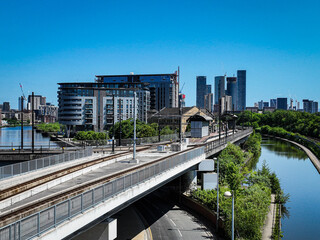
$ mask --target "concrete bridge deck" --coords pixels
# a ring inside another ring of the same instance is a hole
[[[113,161],[103,162],[98,164],[91,168],[74,173],[44,184],[34,189],[30,189],[28,194],[24,193],[2,201],[0,203],[0,218],[3,217],[2,221],[2,226],[4,226],[36,212],[54,205],[60,202],[75,196],[82,192],[90,190],[98,185],[88,185],[99,179],[103,181],[98,184],[105,183],[114,179],[120,178],[124,179],[123,186],[133,184],[133,175],[126,184],[124,174],[131,170],[134,172],[140,171],[136,167],[141,167],[162,160],[166,165],[162,166],[160,161],[158,165],[152,165],[149,169],[153,169],[154,173],[161,174],[161,178],[155,178],[142,189],[134,190],[129,190],[140,194],[161,184],[163,184],[179,174],[205,159],[205,158],[222,150],[226,145],[226,140],[219,142],[213,138],[212,141],[195,146],[190,147],[184,152],[189,153],[202,151],[202,153],[191,162],[189,158],[185,165],[179,157],[180,152],[176,152],[168,151],[163,153],[157,152],[155,148],[150,149],[137,153],[137,159],[141,162],[137,163],[130,162],[132,154],[113,159]],[[158,171],[161,169],[170,169],[170,162],[166,160],[178,154],[178,158],[171,163],[174,164],[183,164],[178,168],[165,174]],[[230,142],[235,142],[242,138],[247,137],[252,131],[245,130],[227,138]],[[129,199],[135,199],[132,194],[130,198],[125,194],[125,198],[110,205],[105,205],[104,211],[109,211],[114,207],[129,201]],[[26,178],[32,178],[32,174],[37,174],[38,171],[21,176],[11,177],[10,181],[22,183]],[[18,212],[27,206],[29,207],[27,214],[14,215],[15,217],[6,218],[7,214],[16,210]],[[82,190],[70,195],[69,190],[78,188],[80,186],[84,188]],[[33,204],[37,204],[41,201],[46,203],[31,210]],[[150,174],[150,178],[154,174],[144,172],[143,173],[142,179],[149,178],[143,174]],[[62,164],[54,168],[63,168],[67,166]],[[108,176],[113,176],[112,179],[106,180]],[[92,221],[94,216],[88,215]],[[58,194],[59,198],[52,201]],[[117,187],[117,185],[112,185],[112,189]],[[52,202],[45,202],[50,198]],[[79,161],[85,162],[86,158]],[[73,224],[73,229],[78,226]],[[6,229],[0,229],[0,233]],[[42,169],[45,171],[49,171],[49,169]],[[15,228],[16,224],[10,226]],[[138,181],[141,176],[138,174]],[[60,197],[66,193],[65,197]],[[198,149],[201,151],[194,151]],[[187,156],[193,156],[192,154]]]

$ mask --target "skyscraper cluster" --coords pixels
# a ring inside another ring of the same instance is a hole
[[[269,102],[265,102],[262,100],[254,104],[254,107],[248,107],[247,110],[249,110],[257,112],[258,110],[269,111],[273,111],[277,109],[283,110],[302,111],[311,113],[315,113],[318,112],[318,102],[312,100],[304,99],[303,100],[303,107],[304,108],[300,109],[300,102],[296,100],[294,105],[294,101],[291,97],[288,105],[288,98],[282,97],[281,98],[271,99],[270,100],[270,104],[269,106]]]
[[[246,106],[246,70],[237,70],[237,77],[216,76],[214,79],[214,100],[213,95],[209,89],[211,90],[211,85],[207,85],[206,80],[206,76],[197,76],[197,102],[196,106],[200,108],[206,108],[211,111],[219,111],[219,104],[221,107],[221,112],[234,110],[237,111],[241,111],[245,110]]]

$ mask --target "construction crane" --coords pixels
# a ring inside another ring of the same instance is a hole
[[[182,93],[183,87],[184,89],[185,82],[184,82],[179,92],[180,93]]]
[[[23,88],[21,83],[19,83],[22,94],[24,100],[27,101],[27,100],[24,93]]]

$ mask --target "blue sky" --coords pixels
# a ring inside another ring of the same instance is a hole
[[[0,5],[0,102],[10,101],[13,108],[17,106],[17,99],[21,94],[19,86],[20,81],[26,94],[33,92],[46,96],[48,101],[57,103],[57,82],[93,81],[96,74],[161,73],[172,73],[180,66],[181,82],[186,82],[183,90],[187,98],[186,105],[195,105],[196,93],[196,84],[195,80],[197,75],[206,75],[208,84],[213,84],[214,76],[226,74],[231,77],[239,69],[247,69],[247,105],[252,106],[254,102],[279,97],[291,97],[300,101],[305,98],[320,101],[319,91],[320,83],[317,79],[320,75],[320,2],[315,0],[271,0],[267,1],[247,0],[220,0],[176,1],[172,0],[136,1],[119,0],[115,1],[62,1],[58,0],[34,1],[7,1],[1,0]]]

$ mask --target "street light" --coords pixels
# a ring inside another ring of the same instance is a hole
[[[213,158],[214,161],[217,161],[217,215],[216,226],[216,230],[218,233],[219,223],[219,162],[217,158]]]
[[[230,191],[226,191],[224,194],[224,196],[228,198],[232,196],[232,240],[234,240],[234,193],[232,189],[232,194]]]

